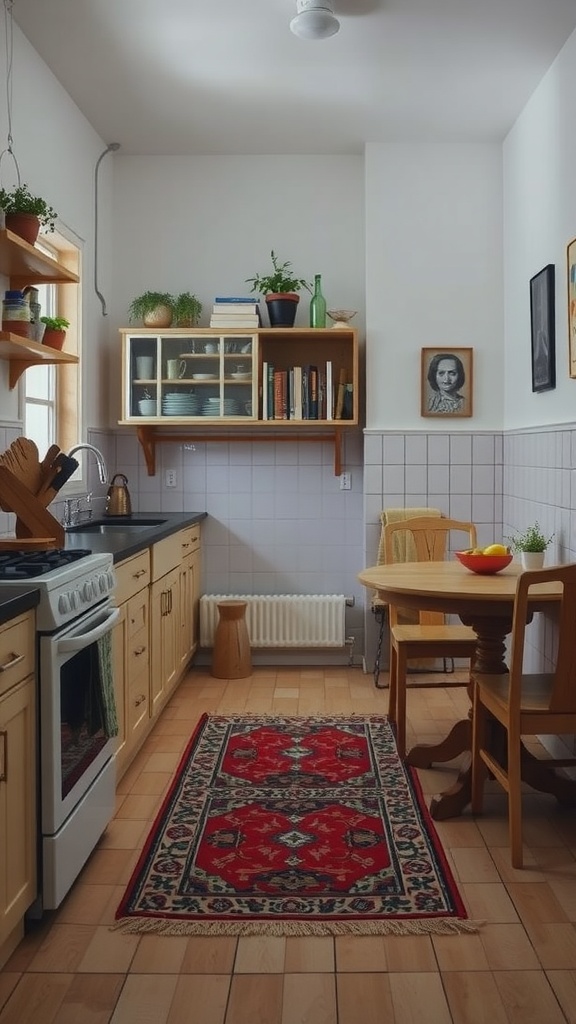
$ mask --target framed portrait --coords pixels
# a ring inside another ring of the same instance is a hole
[[[576,239],[574,239],[567,245],[567,284],[568,306],[569,350],[569,376],[576,379]]]
[[[423,348],[421,352],[421,415],[425,417],[472,417],[473,359],[473,348]]]
[[[553,264],[549,264],[530,279],[531,360],[532,378],[532,392],[539,392],[554,389],[556,385],[555,372],[555,269]]]

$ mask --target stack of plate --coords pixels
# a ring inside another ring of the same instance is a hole
[[[221,416],[220,397],[214,397],[206,400],[202,406],[202,415],[207,416]],[[235,399],[224,399],[223,406],[223,415],[235,415],[239,414],[240,410],[239,402]]]
[[[162,411],[163,415],[174,416],[179,416],[200,415],[200,400],[195,394],[187,393],[169,392],[163,396],[162,403]]]

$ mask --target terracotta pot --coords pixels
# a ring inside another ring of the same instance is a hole
[[[144,326],[164,328],[171,326],[173,317],[172,311],[168,306],[160,305],[154,310],[147,314],[143,318]]]
[[[62,350],[66,336],[66,332],[64,329],[58,330],[46,327],[43,338],[43,344],[57,350]]]
[[[36,215],[25,213],[5,213],[6,228],[23,239],[31,245],[34,245],[38,236],[40,228],[40,220]]]
[[[266,300],[270,323],[270,327],[293,327],[300,297],[297,293],[267,293]]]

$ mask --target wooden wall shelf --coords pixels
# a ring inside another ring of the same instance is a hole
[[[252,425],[252,429],[231,433],[222,431],[222,427],[209,429],[174,432],[153,426],[145,426],[137,427],[137,438],[143,450],[149,477],[156,474],[156,445],[164,443],[193,443],[220,442],[235,443],[252,441],[265,442],[317,442],[321,439],[332,443],[334,447],[334,476],[340,476],[342,469],[342,451],[343,435],[348,426],[336,427],[333,420],[329,428],[324,424],[319,424],[317,428],[309,431],[293,423],[291,431],[279,429],[274,431],[263,421],[260,426]]]
[[[79,283],[79,276],[35,247],[30,245],[18,236],[6,229],[0,229],[0,273],[9,277],[12,288],[21,289],[27,285],[33,285],[39,283]]]
[[[15,387],[23,372],[31,366],[43,363],[50,364],[58,364],[62,363],[75,364],[79,362],[78,356],[56,350],[20,336],[0,331],[0,359],[6,360],[10,362],[9,375],[9,386],[11,390]]]

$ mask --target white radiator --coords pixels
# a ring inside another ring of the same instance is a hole
[[[343,647],[345,643],[345,595],[203,595],[200,600],[200,647],[212,647],[219,618],[217,603],[227,599],[247,601],[246,620],[251,648],[290,648]]]

